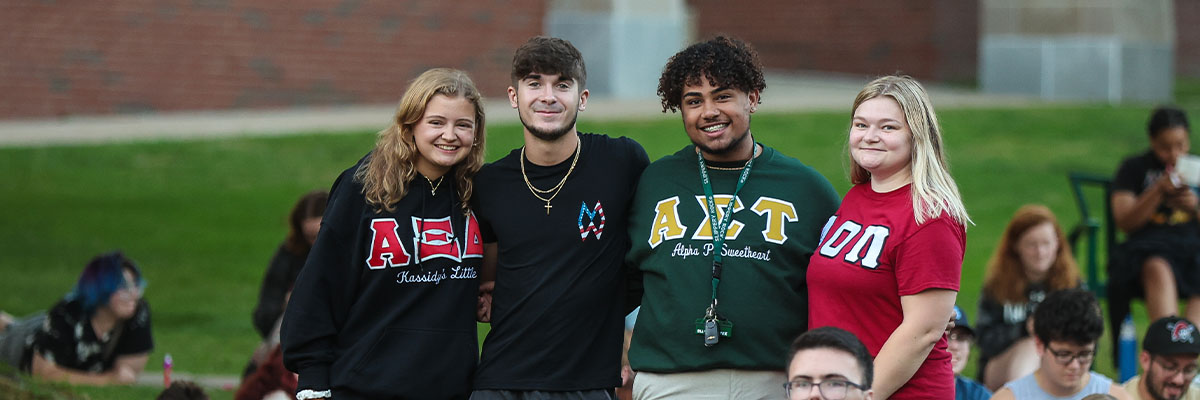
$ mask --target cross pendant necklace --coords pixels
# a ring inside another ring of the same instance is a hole
[[[550,189],[546,190],[542,190],[534,187],[525,170],[525,147],[521,147],[520,159],[521,172],[524,182],[527,187],[536,198],[545,202],[546,215],[548,216],[552,207],[550,203],[561,191],[565,183],[575,168],[581,153],[581,140],[577,145],[572,162],[567,172],[559,183]],[[542,197],[542,194],[549,194],[549,197]]]

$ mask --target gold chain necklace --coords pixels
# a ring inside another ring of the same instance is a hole
[[[422,174],[421,176],[428,182],[431,188],[431,195],[436,196],[436,191],[444,179],[444,175],[440,176],[438,180],[436,185],[427,177]]]
[[[527,175],[525,165],[525,147],[523,146],[520,153],[521,158],[519,162],[521,166],[521,172],[525,183],[534,196],[545,203],[546,214],[548,215],[552,206],[549,202],[559,194],[567,179],[575,167],[579,158],[581,150],[581,141],[578,142],[575,154],[571,164],[567,172],[557,185],[547,190],[542,190],[533,186]],[[549,198],[544,198],[539,194],[550,194]]]

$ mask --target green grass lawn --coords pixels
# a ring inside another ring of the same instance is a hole
[[[372,132],[198,141],[0,149],[0,282],[0,308],[18,316],[50,306],[68,290],[91,255],[119,248],[140,263],[149,282],[146,296],[152,307],[156,346],[147,373],[159,373],[163,354],[172,353],[176,371],[205,374],[238,374],[258,340],[249,317],[266,263],[285,234],[285,216],[296,197],[314,188],[328,188],[336,176],[366,153],[375,142]],[[951,167],[975,225],[969,228],[960,302],[973,318],[985,264],[1009,216],[1024,203],[1042,203],[1054,210],[1067,230],[1080,219],[1065,177],[1068,171],[1086,171],[1110,176],[1121,158],[1147,148],[1144,130],[1148,107],[1044,107],[1024,109],[943,111],[941,115]],[[753,137],[813,166],[831,181],[840,194],[849,188],[844,167],[847,113],[755,114]],[[584,113],[579,129],[631,137],[644,145],[652,160],[675,151],[688,143],[676,114],[645,122],[589,121]],[[521,143],[519,124],[490,126],[487,158],[493,161]],[[156,389],[79,389],[92,398],[149,398]],[[1105,338],[1096,369],[1113,376]],[[1147,322],[1140,306],[1135,306],[1141,327]],[[230,398],[230,393],[218,391],[213,398]]]

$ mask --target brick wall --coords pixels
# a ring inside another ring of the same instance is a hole
[[[1176,75],[1195,77],[1200,77],[1200,1],[1192,0],[1175,0],[1175,6],[1176,28],[1177,32],[1176,43]]]
[[[513,51],[529,37],[541,33],[545,0],[467,1],[418,0],[375,2],[360,0],[295,0],[279,2],[224,0],[120,0],[98,1],[67,0],[9,1],[0,7],[0,25],[5,27],[0,44],[0,118],[33,117],[195,109],[261,108],[312,105],[397,102],[408,80],[429,67],[450,66],[468,70],[486,96],[503,96]]]
[[[752,43],[759,52],[766,68],[830,71],[875,75],[903,72],[923,79],[950,80],[973,80],[976,75],[979,9],[978,0],[919,0],[897,1],[847,0],[837,1],[801,0],[765,0],[733,4],[725,0],[688,0],[696,15],[698,33],[703,39],[719,33],[731,34]]]

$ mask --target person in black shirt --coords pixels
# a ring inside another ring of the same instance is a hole
[[[1177,303],[1180,298],[1187,298],[1186,316],[1190,320],[1200,320],[1200,225],[1197,221],[1198,198],[1195,189],[1182,182],[1175,168],[1176,161],[1187,154],[1190,147],[1190,127],[1185,113],[1178,108],[1160,107],[1152,113],[1148,126],[1151,150],[1123,161],[1114,178],[1111,206],[1116,225],[1129,236],[1118,250],[1118,265],[1110,279],[1115,282],[1141,280],[1141,291],[1151,320],[1179,314]]]
[[[476,179],[477,191],[472,207],[478,214],[485,245],[485,267],[480,302],[480,321],[491,321],[491,330],[484,342],[472,400],[540,398],[607,399],[614,397],[613,389],[620,386],[623,316],[640,302],[639,281],[625,284],[629,271],[622,263],[629,246],[626,221],[636,182],[649,160],[644,149],[632,139],[577,132],[575,119],[587,104],[586,71],[581,54],[568,42],[558,38],[534,37],[517,50],[514,58],[508,98],[524,126],[524,146],[482,169]],[[622,287],[633,291],[622,308]]]
[[[87,385],[132,384],[143,369],[153,347],[149,305],[141,298],[145,282],[138,267],[119,251],[94,257],[85,268],[73,290],[45,314],[40,314],[15,322],[6,329],[0,340],[8,350],[10,345],[20,346],[19,367],[42,379]]]
[[[328,198],[328,192],[324,190],[314,190],[303,195],[294,206],[289,214],[289,230],[285,240],[278,248],[271,260],[262,282],[258,300],[252,315],[253,324],[262,339],[243,372],[242,378],[245,379],[252,375],[259,366],[266,362],[270,354],[279,345],[279,328],[288,297],[296,279],[305,262],[319,230]]]
[[[467,207],[473,191],[472,178],[484,162],[484,113],[479,92],[464,71],[438,68],[427,71],[414,80],[401,99],[391,126],[380,132],[375,148],[356,165],[343,172],[333,185],[321,229],[293,290],[281,327],[282,360],[287,369],[299,374],[296,399],[462,399],[468,396],[478,352],[477,329],[474,316],[479,284],[477,277],[483,251],[477,222]]]
[[[304,263],[317,235],[328,199],[328,192],[324,190],[314,190],[302,196],[294,206],[289,214],[289,230],[285,241],[281,244],[272,258],[263,279],[258,300],[253,313],[253,325],[263,339],[269,339],[283,313],[286,295],[291,289]]]
[[[978,379],[992,390],[998,389],[1006,383],[1031,373],[1038,368],[1038,356],[1028,321],[1039,303],[1052,291],[1081,287],[1080,273],[1065,236],[1052,210],[1043,205],[1031,204],[1023,206],[1016,211],[1002,234],[987,267],[979,302],[976,336],[981,353],[977,365]]]

